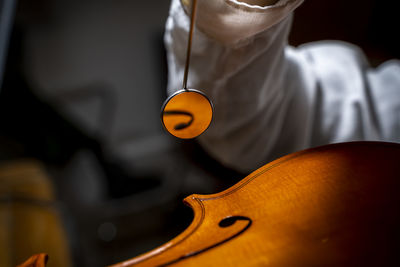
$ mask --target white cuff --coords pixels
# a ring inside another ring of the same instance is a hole
[[[198,0],[198,9],[196,21],[197,28],[210,37],[226,45],[231,45],[243,40],[251,37],[271,27],[285,18],[304,1],[302,0],[280,0],[274,5],[261,6],[254,3],[263,3],[265,1],[256,1],[240,2],[236,0]],[[187,14],[190,5],[190,1],[184,0],[180,0]]]

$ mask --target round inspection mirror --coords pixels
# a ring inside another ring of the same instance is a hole
[[[213,114],[213,107],[209,99],[202,92],[192,89],[185,89],[177,92],[170,96],[165,102],[162,108],[161,115],[162,124],[169,133],[178,138],[187,139],[195,138],[204,132],[209,126],[212,120]]]

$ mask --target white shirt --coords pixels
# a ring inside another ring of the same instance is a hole
[[[292,17],[292,11],[301,4],[302,0],[280,0],[275,5],[267,6],[251,5],[233,0],[199,0],[198,4],[197,27],[193,41],[192,54],[188,86],[206,92],[214,104],[215,110],[213,122],[208,131],[198,138],[203,147],[216,159],[227,166],[246,172],[251,171],[280,156],[303,149],[329,143],[362,140],[400,141],[400,62],[396,60],[389,61],[374,69],[370,68],[368,62],[360,49],[350,44],[342,42],[325,41],[307,44],[297,48],[290,47],[287,43]],[[166,26],[165,41],[168,53],[169,74],[168,93],[181,89],[189,23],[185,4],[181,4],[179,0],[172,0],[170,13]]]

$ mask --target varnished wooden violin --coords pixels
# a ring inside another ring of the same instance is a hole
[[[110,267],[145,266],[348,266],[400,266],[399,252],[400,244],[400,144],[377,142],[354,142],[329,145],[294,153],[274,161],[255,171],[235,185],[223,192],[211,195],[192,195],[183,200],[194,210],[194,218],[191,224],[185,231],[169,242],[149,252]],[[37,255],[21,266],[42,267],[47,259],[46,255]]]
[[[400,246],[400,144],[373,142],[355,142],[330,145],[298,152],[276,160],[257,170],[232,187],[220,193],[211,195],[191,195],[184,200],[194,210],[194,220],[185,231],[169,242],[143,255],[112,266],[112,267],[141,266],[400,266],[398,254]]]

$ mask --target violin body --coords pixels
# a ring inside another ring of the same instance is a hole
[[[232,187],[220,193],[211,195],[192,195],[183,200],[194,210],[194,220],[185,231],[169,242],[147,253],[112,266],[116,267],[129,266],[395,266],[399,266],[400,261],[397,255],[400,245],[400,145],[380,142],[356,142],[330,145],[291,154],[274,161],[257,170]]]

